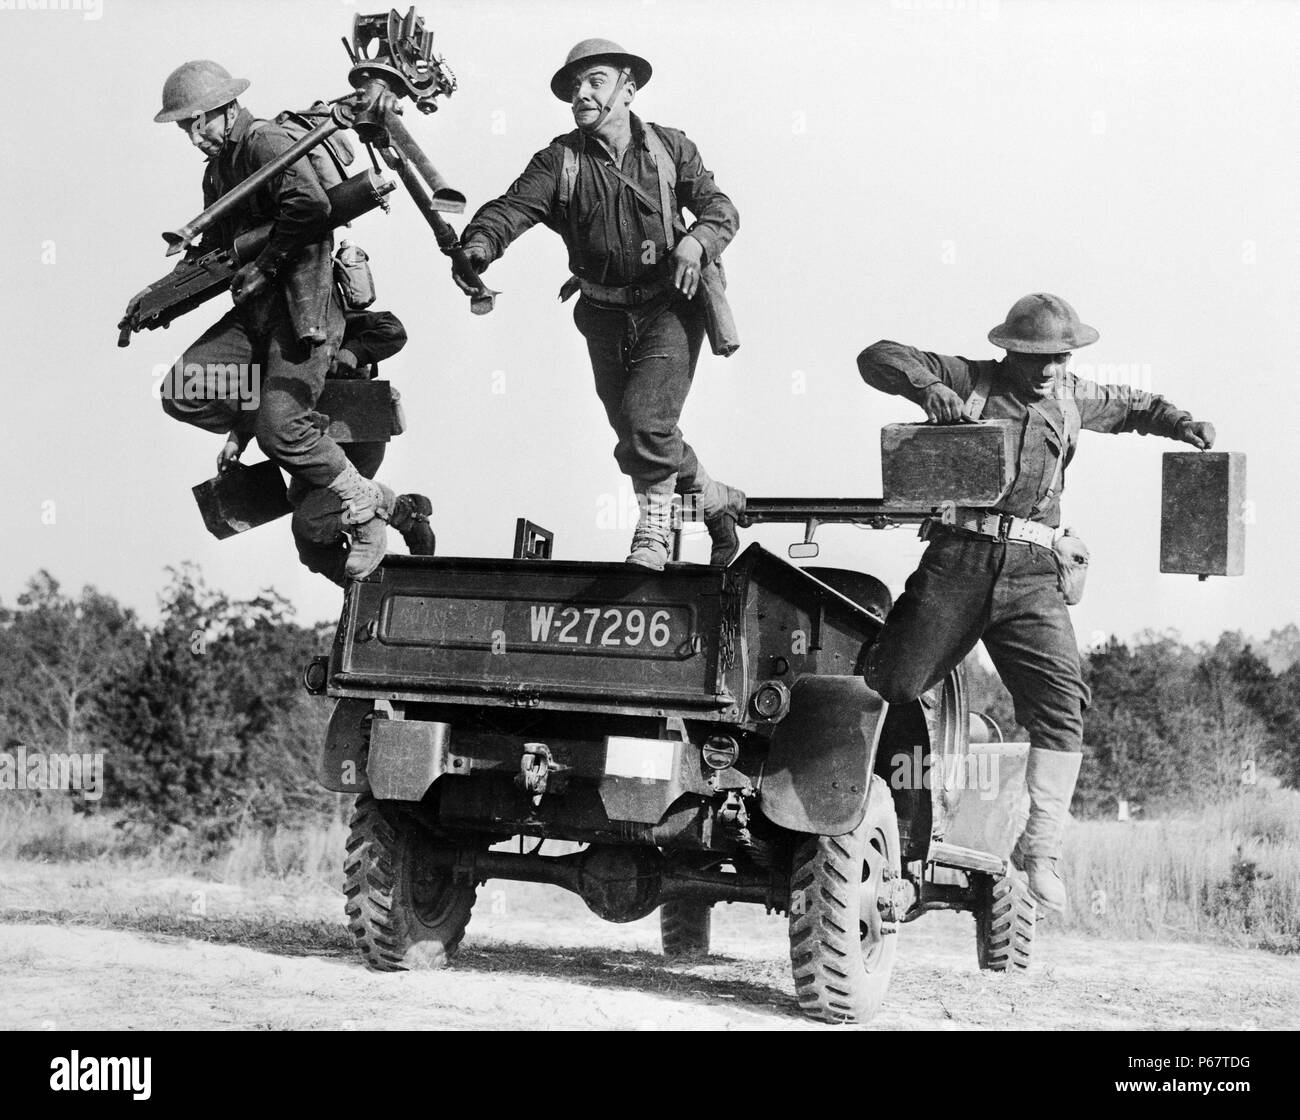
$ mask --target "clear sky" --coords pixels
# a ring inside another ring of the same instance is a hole
[[[1247,452],[1253,511],[1245,577],[1206,581],[1158,574],[1160,453],[1179,446],[1151,438],[1086,434],[1066,480],[1065,517],[1094,549],[1087,598],[1073,613],[1080,637],[1174,627],[1192,641],[1237,628],[1259,635],[1298,618],[1295,410],[1300,298],[1300,6],[1293,4],[915,0],[746,2],[425,0],[420,6],[461,85],[435,116],[406,119],[441,171],[476,205],[506,189],[534,151],[573,125],[547,81],[576,39],[606,35],[650,59],[656,72],[634,107],[643,117],[685,129],[741,212],[741,232],[725,257],[743,348],[731,359],[703,356],[682,426],[712,474],[760,496],[879,494],[879,426],[920,416],[908,403],[869,391],[855,373],[856,352],[881,336],[975,358],[994,355],[984,336],[1016,297],[1036,289],[1064,295],[1102,337],[1075,357],[1078,372],[1116,366],[1218,427],[1220,449]],[[189,487],[211,475],[220,438],[167,420],[154,397],[156,373],[225,309],[224,299],[117,350],[114,326],[129,295],[170,268],[159,234],[199,211],[201,159],[175,127],[153,124],[164,77],[183,60],[212,57],[253,83],[243,101],[260,116],[346,93],[347,60],[338,42],[365,3],[0,0],[0,65],[10,89],[0,141],[6,430],[0,455],[0,599],[8,603],[42,566],[73,591],[90,582],[152,617],[165,566],[196,560],[210,583],[241,596],[273,584],[311,621],[337,613],[339,591],[297,565],[286,521],[219,543],[203,530]],[[503,293],[492,316],[472,319],[418,213],[399,191],[391,215],[369,215],[349,235],[371,254],[381,303],[404,319],[412,341],[386,369],[402,391],[410,430],[392,444],[383,479],[431,494],[441,553],[507,556],[520,514],[556,531],[559,558],[622,559],[631,527],[616,515],[621,478],[580,336],[554,294],[566,275],[561,241],[540,227],[517,242],[488,278]],[[913,534],[827,529],[820,562],[864,566],[898,587],[922,550]],[[771,527],[745,535],[782,550],[794,531]]]

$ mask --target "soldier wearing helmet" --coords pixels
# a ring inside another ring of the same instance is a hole
[[[736,523],[744,523],[744,493],[710,478],[678,426],[706,329],[706,299],[699,297],[704,270],[715,263],[738,229],[737,209],[715,184],[695,145],[680,131],[643,122],[629,107],[651,78],[651,64],[608,40],[588,39],[576,45],[549,83],[553,95],[570,105],[576,128],[537,153],[507,193],[481,208],[461,235],[466,252],[479,271],[501,256],[511,242],[535,223],[544,223],[564,238],[574,279],[561,292],[582,291],[573,316],[587,343],[599,397],[617,437],[615,457],[620,469],[631,477],[641,511],[627,562],[661,570],[666,562],[673,495],[679,493],[701,513],[712,537],[712,563],[727,564],[737,551]],[[680,214],[683,206],[695,216],[688,228]],[[704,276],[707,299],[716,290]]]
[[[319,232],[329,216],[331,203],[308,157],[303,157],[260,189],[230,215],[220,219],[192,253],[232,247],[238,235],[263,223],[275,222],[269,242],[257,258],[242,265],[231,284],[235,305],[177,359],[186,376],[163,380],[162,408],[171,417],[215,433],[229,433],[218,464],[229,464],[254,437],[265,454],[289,472],[301,494],[323,487],[331,492],[352,532],[345,575],[360,579],[376,567],[386,551],[386,522],[397,499],[390,489],[360,474],[341,448],[313,422],[313,408],[342,341],[346,316],[333,284],[332,234]],[[176,123],[208,162],[202,182],[205,208],[290,147],[296,138],[278,124],[255,119],[237,100],[250,84],[213,61],[187,61],[166,78],[157,123]],[[258,375],[256,400],[244,400],[229,379],[241,379],[242,368],[252,367]],[[190,370],[204,370],[202,396],[195,400]]]
[[[865,681],[890,703],[910,702],[944,678],[982,640],[1031,738],[1027,772],[1031,814],[1012,855],[1039,904],[1063,912],[1067,896],[1057,869],[1061,836],[1082,759],[1082,712],[1090,700],[1067,607],[1071,567],[1088,562],[1078,538],[1061,534],[1059,498],[1080,430],[1161,435],[1206,450],[1214,444],[1215,430],[1157,395],[1079,378],[1068,370],[1072,351],[1099,339],[1065,300],[1042,292],[1019,299],[987,338],[1007,353],[1002,360],[976,360],[935,354],[885,340],[868,347],[857,358],[860,375],[873,388],[910,399],[936,423],[957,423],[965,417],[1008,419],[1020,429],[1015,479],[994,511],[959,509],[922,527],[929,546],[866,658]]]

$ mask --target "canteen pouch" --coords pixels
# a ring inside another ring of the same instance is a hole
[[[361,311],[373,304],[376,298],[376,294],[367,254],[359,247],[344,241],[334,258],[334,276],[345,309],[349,311]]]
[[[1090,549],[1072,530],[1067,528],[1054,540],[1053,549],[1057,561],[1060,587],[1068,606],[1076,605],[1082,600],[1090,558]]]

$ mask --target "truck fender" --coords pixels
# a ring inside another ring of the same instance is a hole
[[[318,780],[323,787],[334,792],[359,794],[370,788],[366,770],[369,730],[367,722],[374,709],[373,701],[365,699],[344,698],[337,701],[329,722],[318,766]]]
[[[851,832],[864,818],[879,737],[888,705],[856,675],[805,675],[797,679],[792,689],[789,713],[775,727],[760,789],[763,814],[776,825],[800,833],[835,836]]]

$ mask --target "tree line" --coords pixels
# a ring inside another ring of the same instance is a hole
[[[331,705],[304,692],[299,674],[311,656],[328,650],[335,623],[302,626],[288,602],[271,590],[242,601],[206,587],[193,566],[170,572],[157,624],[149,626],[111,597],[89,587],[69,596],[46,571],[35,576],[11,608],[0,603],[0,749],[103,754],[106,780],[102,801],[78,804],[89,811],[114,807],[126,821],[157,833],[177,832],[216,844],[247,825],[302,825],[339,813],[339,797],[320,789],[313,776]],[[1257,645],[1239,633],[1226,633],[1213,645],[1186,646],[1173,634],[1144,633],[1127,642],[1115,638],[1084,653],[1085,676],[1093,696],[1085,718],[1085,761],[1074,806],[1075,814],[1112,815],[1121,799],[1154,813],[1230,798],[1261,779],[1300,788],[1300,631],[1292,624]],[[1024,737],[1002,684],[973,657],[966,666],[972,706],[993,716],[1008,738]]]

